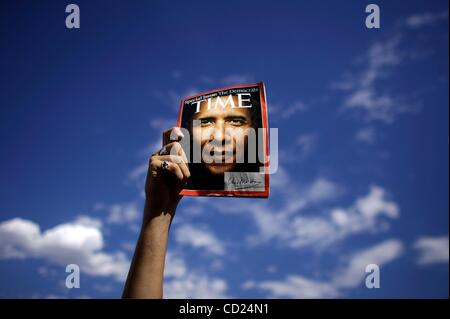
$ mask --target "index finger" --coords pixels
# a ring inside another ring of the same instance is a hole
[[[163,146],[164,146],[172,142],[177,141],[177,142],[181,140],[184,136],[180,128],[176,127],[173,127],[163,132]]]

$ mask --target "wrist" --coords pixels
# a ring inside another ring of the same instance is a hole
[[[146,199],[144,209],[144,217],[142,226],[143,230],[154,228],[162,230],[169,229],[176,207],[173,208],[169,207],[160,207],[152,204],[155,203]]]

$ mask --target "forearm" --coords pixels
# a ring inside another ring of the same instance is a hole
[[[169,210],[156,209],[146,202],[144,214],[144,219],[132,262],[123,294],[123,298],[162,298],[163,294],[163,277],[165,257],[167,246],[168,235],[171,221],[174,211]]]
[[[173,128],[163,132],[163,149],[153,154],[150,159],[145,186],[146,199],[143,222],[123,293],[122,298],[163,298],[163,281],[164,267],[168,236],[171,222],[178,204],[182,197],[179,192],[183,184],[190,176],[185,154],[178,142],[184,137],[179,128]],[[178,156],[171,156],[172,148],[177,152]]]

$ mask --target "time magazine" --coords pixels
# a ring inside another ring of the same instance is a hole
[[[181,128],[184,134],[181,144],[188,160],[191,177],[180,193],[181,195],[202,196],[269,197],[269,164],[268,121],[267,108],[264,83],[260,82],[253,84],[242,84],[201,93],[181,99],[177,126]]]

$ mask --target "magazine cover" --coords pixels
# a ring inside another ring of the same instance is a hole
[[[269,157],[267,109],[264,84],[260,82],[255,84],[242,84],[201,93],[181,99],[177,126],[181,128],[185,136],[181,142],[189,163],[191,177],[187,184],[180,194],[195,196],[224,196],[269,197]]]

